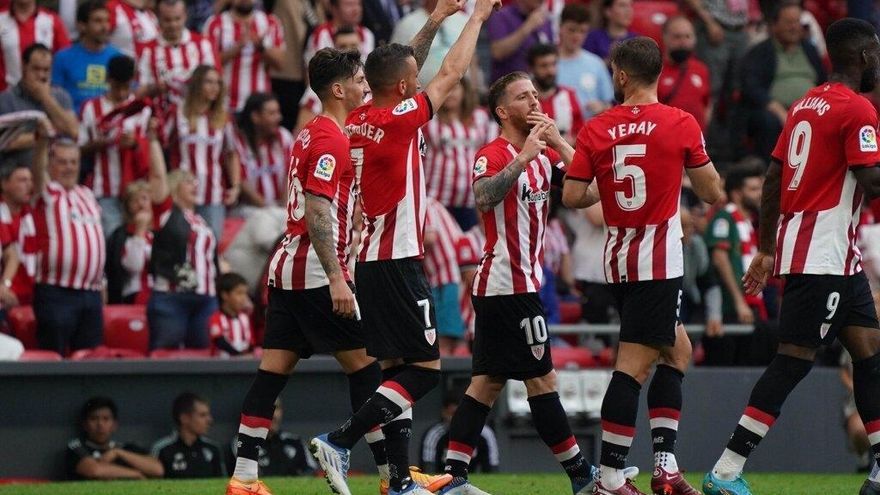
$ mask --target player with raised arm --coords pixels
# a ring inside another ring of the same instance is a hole
[[[408,447],[412,421],[410,407],[435,387],[440,379],[440,364],[432,296],[423,267],[426,190],[422,162],[423,140],[420,128],[429,121],[464,74],[472,59],[480,29],[500,0],[477,0],[472,14],[459,37],[446,56],[437,75],[421,93],[417,77],[441,21],[462,7],[462,0],[443,0],[408,47],[393,43],[370,52],[365,65],[365,74],[373,95],[371,102],[353,111],[346,122],[351,136],[351,157],[358,176],[365,222],[356,273],[368,354],[380,360],[383,368],[383,383],[365,405],[337,430],[314,438],[311,443],[312,450],[325,472],[332,489],[343,494],[349,493],[346,481],[351,447],[367,432],[381,424],[385,435],[393,494],[428,494],[408,477]]]
[[[662,57],[656,42],[643,36],[624,41],[613,49],[610,60],[616,99],[623,103],[591,119],[578,135],[574,160],[568,171],[563,190],[563,203],[570,207],[586,208],[597,200],[589,186],[595,178],[608,230],[605,248],[605,277],[615,298],[621,321],[617,363],[601,407],[602,437],[599,479],[594,493],[605,495],[640,495],[623,470],[634,435],[640,391],[656,361],[657,365],[647,395],[655,456],[652,492],[664,495],[699,495],[680,474],[674,452],[682,400],[681,381],[691,356],[691,344],[682,326],[677,324],[683,272],[682,230],[679,207],[683,169],[688,174],[696,194],[710,204],[722,197],[720,179],[704,148],[701,129],[692,115],[657,102],[657,81],[662,68]]]
[[[471,382],[450,424],[445,470],[455,478],[440,493],[446,495],[487,495],[469,482],[467,469],[489,413],[509,378],[525,382],[533,422],[539,435],[570,477],[573,493],[577,495],[592,494],[593,468],[580,452],[557,391],[557,376],[552,363],[544,307],[538,294],[543,278],[544,237],[549,209],[551,183],[561,184],[565,166],[571,162],[574,150],[561,135],[554,122],[541,112],[539,95],[529,75],[521,71],[502,76],[490,87],[488,108],[501,129],[501,135],[477,152],[473,173],[476,204],[481,213],[486,235],[482,259],[473,283],[472,300],[476,318]]]
[[[880,459],[880,331],[869,284],[862,267],[855,234],[863,197],[880,197],[880,152],[877,141],[878,114],[870,102],[858,93],[870,93],[877,85],[880,66],[880,42],[871,23],[847,17],[832,24],[825,33],[832,69],[828,82],[812,89],[791,106],[763,185],[759,249],[743,280],[746,294],[759,294],[770,275],[785,277],[785,286],[780,315],[778,353],[753,388],[749,402],[719,460],[703,480],[703,492],[708,495],[750,495],[750,488],[741,475],[747,458],[774,424],[788,395],[812,368],[817,348],[838,338],[853,358],[853,389],[856,406],[866,428],[874,459]],[[880,480],[874,475],[863,484],[860,495],[880,494]]]

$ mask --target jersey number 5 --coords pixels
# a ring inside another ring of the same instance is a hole
[[[639,166],[626,163],[627,158],[645,157],[646,153],[646,144],[636,144],[634,145],[618,145],[613,148],[613,171],[615,184],[625,184],[628,178],[631,182],[631,195],[624,191],[616,191],[615,198],[618,205],[623,211],[632,211],[637,210],[645,204],[647,196],[646,180],[644,170]]]
[[[788,186],[788,190],[794,191],[798,188],[805,170],[810,150],[812,131],[811,124],[807,121],[800,121],[795,127],[791,135],[788,152],[788,166],[795,169],[794,175]]]

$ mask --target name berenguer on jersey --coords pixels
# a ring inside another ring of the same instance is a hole
[[[385,134],[383,129],[374,126],[368,123],[363,123],[358,125],[352,124],[347,125],[346,128],[350,135],[356,134],[361,135],[377,143],[380,143]]]

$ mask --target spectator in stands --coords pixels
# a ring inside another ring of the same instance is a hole
[[[250,313],[253,309],[253,304],[248,294],[248,283],[240,274],[229,272],[219,276],[217,282],[217,291],[219,302],[219,309],[209,318],[209,332],[211,343],[212,355],[224,357],[252,355],[254,347],[254,343],[251,325]]]
[[[424,86],[435,77],[440,68],[443,59],[463,29],[468,17],[464,12],[458,12],[446,18],[440,26],[423,65],[419,73],[419,80]],[[390,42],[407,45],[427,22],[429,15],[436,8],[437,0],[427,0],[404,17],[395,26]]]
[[[769,16],[771,37],[751,48],[742,60],[741,78],[743,102],[749,113],[748,135],[752,138],[758,156],[768,161],[786,119],[789,106],[811,88],[826,81],[826,73],[815,47],[806,39],[800,21],[802,9],[798,0],[784,0],[776,5]]]
[[[739,72],[738,66],[748,47],[749,40],[745,28],[748,22],[748,0],[685,0],[686,4],[694,11],[697,22],[697,57],[707,65],[711,81],[711,98],[717,102],[722,95],[722,90],[726,85],[728,95]]]
[[[283,411],[283,406],[280,398],[275,401],[273,418],[263,448],[259,449],[258,465],[261,476],[296,476],[309,475],[315,472],[317,466],[311,454],[307,451],[305,443],[300,437],[282,429]],[[235,434],[231,443],[232,460],[227,465],[233,465],[237,450],[238,434]]]
[[[333,34],[340,26],[354,26],[359,38],[359,51],[365,61],[368,54],[372,52],[376,45],[374,34],[367,28],[361,25],[363,14],[362,0],[330,0],[331,20],[316,27],[310,36],[305,49],[304,59],[306,66],[315,53],[322,48],[334,46]]]
[[[18,298],[12,290],[12,281],[18,271],[20,266],[19,251],[17,244],[17,240],[13,233],[12,229],[5,226],[0,226],[0,260],[0,266],[2,266],[2,272],[0,272],[0,303],[0,322],[5,321],[7,310],[19,304]]]
[[[461,276],[462,286],[459,303],[466,334],[465,340],[469,342],[473,340],[474,333],[475,315],[472,304],[471,297],[473,290],[473,281],[480,264],[485,242],[485,235],[482,223],[482,218],[478,216],[478,223],[470,229],[464,232],[456,247],[456,256]]]
[[[184,392],[175,398],[172,407],[172,417],[176,426],[176,431],[170,435],[157,441],[152,448],[152,456],[158,458],[164,469],[165,477],[174,479],[220,477],[226,476],[226,469],[220,447],[211,440],[205,437],[213,422],[209,404],[206,399],[191,392]]]
[[[707,67],[694,54],[696,40],[694,28],[690,20],[682,16],[676,16],[667,20],[663,27],[664,65],[659,78],[658,89],[658,98],[661,103],[679,108],[692,114],[699,124],[705,130],[711,118],[711,84]]]
[[[110,88],[106,94],[87,101],[82,105],[80,131],[80,150],[84,159],[92,159],[92,189],[102,209],[101,221],[105,234],[110,235],[123,223],[123,205],[120,201],[120,197],[127,186],[132,180],[145,178],[148,158],[145,132],[153,111],[143,100],[136,100],[131,86],[135,76],[135,62],[131,57],[120,55],[111,58],[107,66],[107,78]],[[117,112],[117,117],[108,117],[112,112]]]
[[[322,105],[320,99],[310,87],[306,89],[298,103],[298,113],[295,126],[293,128],[296,133],[301,129],[309,122],[322,112]],[[343,51],[356,50],[360,50],[360,38],[356,29],[353,26],[347,25],[337,27],[333,34],[333,42],[336,49]]]
[[[153,239],[152,227],[154,222],[149,186],[146,181],[138,180],[128,184],[122,199],[124,207],[124,224],[119,226],[109,237],[107,243],[107,296],[109,304],[131,304],[146,305],[150,299],[152,280],[149,273],[149,268]]]
[[[724,323],[753,324],[757,318],[766,320],[766,310],[760,296],[749,296],[745,294],[741,281],[745,271],[758,251],[758,238],[753,226],[759,212],[763,182],[763,167],[748,165],[738,165],[727,172],[725,179],[725,190],[728,201],[724,208],[717,211],[710,221],[705,236],[707,246],[710,251],[713,265],[721,286],[723,299],[722,314]],[[745,363],[750,336],[725,336],[722,328],[714,333],[708,332],[704,335],[703,344],[706,351],[706,365],[725,366]]]
[[[154,12],[147,7],[147,0],[108,0],[107,5],[110,15],[110,43],[119,49],[125,54],[131,57],[136,57],[140,49],[148,43],[158,37],[158,21]]]
[[[156,458],[148,455],[147,451],[135,444],[115,441],[113,437],[119,427],[117,406],[111,398],[97,396],[88,399],[82,407],[80,417],[81,435],[69,442],[66,451],[66,464],[67,478],[71,480],[91,479],[96,480],[161,478],[164,473],[163,467]]]
[[[19,82],[0,94],[0,114],[24,110],[38,110],[46,113],[50,123],[56,133],[75,139],[78,135],[78,122],[72,106],[72,100],[64,89],[51,85],[50,80],[53,56],[51,51],[46,45],[34,44],[26,48],[21,58],[22,76]],[[11,143],[5,151],[10,152],[15,151],[12,159],[27,163],[33,163],[34,158],[33,149],[35,142],[35,129],[29,129],[30,132],[23,133]]]
[[[581,105],[573,89],[557,84],[557,63],[559,58],[557,46],[550,44],[535,44],[529,50],[527,56],[530,73],[535,86],[538,91],[542,111],[555,121],[561,135],[569,144],[573,145],[583,123],[581,111]]]
[[[547,9],[542,0],[515,0],[491,16],[487,23],[487,34],[490,44],[490,52],[492,60],[490,78],[489,83],[506,74],[517,71],[526,71],[528,67],[527,58],[527,51],[537,43],[553,43],[553,27]]]
[[[201,65],[211,65],[219,68],[219,59],[210,42],[198,34],[185,28],[186,18],[186,9],[183,0],[157,0],[157,10],[160,35],[155,39],[146,43],[139,53],[139,66],[138,70],[140,95],[159,96],[172,103],[179,103],[182,99],[185,85],[196,68]]]
[[[681,214],[684,273],[682,287],[682,298],[680,312],[680,319],[684,324],[704,322],[705,326],[705,333],[710,336],[717,336],[722,330],[722,299],[721,290],[714,275],[709,252],[703,239],[697,231],[692,213],[686,208],[681,208]],[[698,314],[698,309],[702,309],[702,314]]]
[[[254,93],[248,98],[243,110],[237,117],[238,123],[235,136],[235,146],[241,165],[241,202],[258,207],[286,205],[287,195],[287,167],[294,140],[292,134],[281,126],[282,114],[278,99],[272,93]]]
[[[582,309],[582,318],[589,323],[609,323],[615,306],[614,299],[606,284],[603,260],[606,238],[606,229],[601,204],[596,204],[584,210],[564,210],[562,218],[575,240],[571,249],[573,270],[577,289],[581,293]]]
[[[206,24],[205,33],[219,55],[223,70],[223,76],[228,86],[229,99],[227,105],[231,112],[238,112],[242,110],[248,97],[253,93],[271,91],[268,69],[278,69],[281,65],[285,48],[283,35],[279,21],[275,16],[256,9],[254,0],[232,0],[230,9],[211,17]]]
[[[102,295],[105,254],[104,236],[100,220],[100,208],[91,190],[78,184],[80,165],[79,148],[74,141],[61,138],[49,145],[50,124],[42,119],[38,125],[33,171],[36,202],[34,209],[37,231],[38,253],[33,305],[37,324],[37,337],[40,347],[64,355],[70,350],[90,349],[101,345],[103,337],[103,308]]]
[[[450,391],[446,393],[443,399],[441,413],[441,420],[426,430],[422,437],[420,444],[420,468],[427,472],[442,472],[445,466],[446,450],[449,440],[449,425],[458,407],[462,394]],[[498,471],[500,464],[499,450],[495,434],[491,426],[485,424],[482,429],[479,441],[472,455],[468,471],[470,473],[480,472],[487,473]]]
[[[52,83],[65,89],[72,98],[74,110],[78,112],[86,100],[103,95],[108,90],[107,65],[111,58],[121,53],[116,47],[108,44],[110,31],[109,12],[103,0],[88,0],[77,8],[78,41],[71,46],[56,53],[52,69]]]
[[[277,244],[281,239],[286,226],[287,214],[286,207],[265,207],[253,209],[248,215],[243,225],[223,254],[224,260],[228,263],[231,270],[243,276],[247,281],[250,294],[259,295],[266,289],[265,271]]]
[[[614,99],[611,79],[604,61],[597,56],[583,49],[583,45],[589,32],[590,20],[590,13],[588,8],[582,4],[572,3],[562,9],[559,34],[559,51],[557,80],[559,84],[574,89],[581,107],[582,116],[587,119],[609,107]]]
[[[216,15],[229,8],[230,0],[186,0],[187,8],[187,20],[186,24],[187,28],[197,32],[201,32],[211,16]]]
[[[272,90],[278,98],[280,103],[283,117],[282,124],[285,129],[294,129],[297,118],[299,102],[306,88],[303,50],[295,48],[305,46],[307,32],[311,26],[311,22],[318,23],[311,2],[291,1],[275,1],[273,13],[279,19],[286,49],[279,67],[270,73],[271,77]]]
[[[424,266],[427,279],[433,295],[440,352],[444,355],[451,355],[464,336],[464,329],[459,304],[459,293],[461,280],[456,255],[456,246],[463,233],[453,217],[441,203],[432,197],[428,197],[426,207],[427,213],[424,240],[425,251]]]
[[[472,186],[473,159],[479,149],[497,136],[498,130],[497,125],[485,110],[478,106],[478,93],[469,78],[463,78],[436,112],[434,118],[422,129],[427,146],[425,172],[428,195],[438,201],[449,210],[462,230],[469,229],[478,223]]]
[[[164,130],[164,137],[170,152],[170,167],[192,173],[197,182],[196,211],[210,226],[216,239],[221,239],[226,213],[226,207],[236,204],[240,191],[240,177],[241,171],[234,145],[234,132],[232,123],[223,101],[225,86],[220,73],[211,65],[203,65],[196,68],[187,84],[184,101],[171,111]],[[202,146],[190,146],[197,141]]]
[[[33,179],[29,163],[14,162],[0,170],[0,190],[2,197],[0,204],[0,229],[8,230],[12,238],[16,241],[15,245],[18,251],[19,267],[12,279],[3,278],[0,294],[4,293],[7,289],[11,290],[19,304],[29,305],[33,302],[34,279],[36,271],[37,246],[36,229],[31,206],[33,194]]]
[[[571,255],[565,230],[559,218],[560,209],[562,206],[560,189],[553,188],[550,194],[550,204],[544,242],[543,263],[543,279],[539,293],[546,312],[546,322],[556,324],[561,322],[560,307],[560,294],[573,296],[578,295],[573,274]]]
[[[0,91],[15,86],[24,75],[24,67],[29,61],[24,52],[33,44],[43,45],[51,54],[71,45],[67,30],[58,14],[46,8],[38,7],[36,0],[12,0],[6,9],[0,9],[0,24],[3,32],[0,47]],[[1,115],[6,110],[0,110]]]
[[[634,18],[632,0],[602,0],[601,9],[602,16],[600,28],[591,30],[584,43],[583,48],[601,58],[607,62],[612,47],[617,43],[638,35],[629,30]]]
[[[392,37],[392,32],[405,15],[410,14],[414,3],[410,0],[363,0],[363,17],[362,24],[373,32],[377,45],[387,44]]]
[[[150,271],[154,278],[154,287],[146,310],[150,329],[150,349],[187,347],[192,348],[207,348],[209,344],[207,324],[209,317],[217,308],[215,281],[217,270],[216,239],[209,225],[196,211],[198,186],[198,181],[192,173],[179,168],[168,174],[161,147],[155,134],[156,130],[150,129],[150,170],[149,181],[154,221],[153,225],[154,237],[150,266]]]

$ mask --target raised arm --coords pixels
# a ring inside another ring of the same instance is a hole
[[[330,289],[334,312],[344,317],[350,318],[355,315],[355,302],[354,297],[343,275],[336,249],[336,243],[333,233],[334,218],[331,212],[331,201],[324,197],[305,192],[305,215],[310,241],[330,282]]]
[[[426,59],[435,36],[444,20],[457,12],[463,7],[465,2],[462,0],[442,0],[437,3],[435,8],[420,31],[414,36],[410,43],[414,50],[417,66],[420,71]]]
[[[169,197],[170,191],[167,182],[167,174],[165,161],[162,148],[157,135],[157,124],[155,120],[151,120],[148,135],[150,149],[149,158],[150,162],[149,167],[149,175],[148,179],[152,204],[161,204]]]
[[[548,145],[540,138],[547,129],[548,123],[542,123],[533,127],[519,154],[500,171],[493,176],[478,179],[473,185],[476,204],[479,210],[484,212],[492,209],[503,200],[524,170],[528,163],[541,153]]]
[[[54,135],[54,131],[50,122],[46,119],[39,119],[35,133],[34,160],[32,171],[34,186],[34,202],[39,195],[44,193],[48,181],[47,170],[49,155],[49,140]]]
[[[452,46],[443,61],[440,70],[433,80],[428,84],[425,90],[433,108],[439,110],[450,92],[461,79],[470,65],[474,54],[478,37],[482,26],[489,17],[496,6],[500,6],[502,0],[477,0],[472,14],[456,42]]]
[[[691,182],[692,189],[701,200],[709,204],[713,204],[723,196],[723,192],[721,179],[715,168],[713,163],[709,162],[708,164],[695,168],[686,168],[687,175]]]

